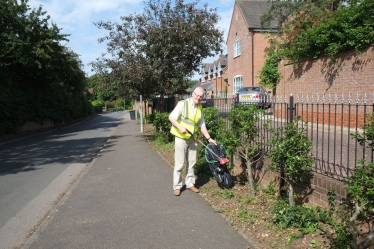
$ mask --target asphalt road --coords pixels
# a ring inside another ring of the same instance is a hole
[[[81,123],[61,129],[39,134],[8,143],[0,145],[0,248],[11,248],[21,243],[40,223],[79,176],[100,150],[118,124],[125,112],[114,112],[95,116]]]

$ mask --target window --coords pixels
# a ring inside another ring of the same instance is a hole
[[[236,57],[240,55],[241,53],[241,43],[240,39],[239,39],[235,41],[234,46],[234,57]]]
[[[233,82],[234,82],[234,86],[233,93],[235,94],[242,86],[242,76],[235,76]]]

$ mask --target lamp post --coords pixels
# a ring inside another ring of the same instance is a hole
[[[140,117],[141,131],[143,134],[143,112],[142,108],[143,110],[142,106],[143,104],[142,95],[140,95],[140,106],[139,104],[140,108]]]

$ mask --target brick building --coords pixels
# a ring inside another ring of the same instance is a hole
[[[215,97],[223,97],[227,90],[227,79],[225,82],[225,74],[227,66],[227,55],[222,54],[212,63],[206,63],[202,64],[200,71],[200,83],[203,88],[207,90],[208,93]],[[204,86],[210,86],[208,88]]]
[[[247,0],[236,0],[235,3],[230,26],[226,43],[228,52],[228,66],[227,70],[228,96],[232,96],[241,86],[254,86],[259,85],[259,70],[261,70],[265,60],[265,48],[269,45],[265,37],[266,33],[273,32],[276,28],[275,22],[271,24],[269,29],[265,29],[261,27],[261,16],[266,12],[269,7],[268,0],[259,0],[255,1]]]

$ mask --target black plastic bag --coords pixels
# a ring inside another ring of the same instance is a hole
[[[230,188],[232,184],[233,181],[231,176],[227,168],[226,164],[220,165],[222,164],[216,163],[213,163],[209,164],[210,169],[217,182],[227,188]]]
[[[208,163],[212,163],[219,162],[219,160],[226,157],[226,151],[222,145],[217,143],[217,145],[211,143],[206,146],[209,148],[205,148],[205,156],[206,160]]]
[[[224,164],[220,164],[219,162],[220,158],[225,158],[226,156],[226,152],[223,146],[219,144],[215,145],[216,144],[210,144],[207,146],[209,149],[205,148],[205,156],[206,160],[209,164],[210,170],[218,183],[218,184],[222,185],[227,188],[230,188],[233,182],[232,177],[228,171],[226,163]]]

